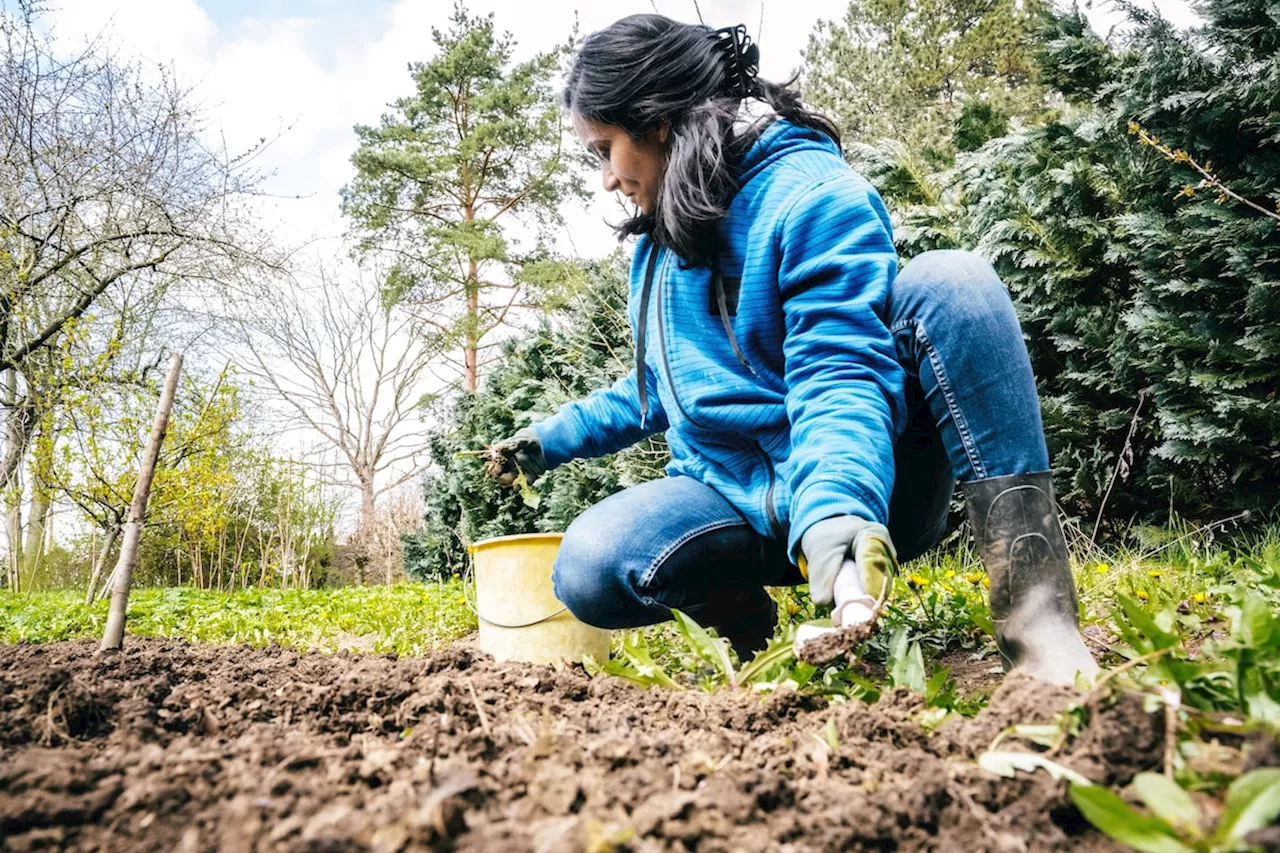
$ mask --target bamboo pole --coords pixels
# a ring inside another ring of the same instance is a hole
[[[181,353],[176,352],[172,355],[168,372],[153,426],[142,461],[127,521],[124,528],[120,554],[112,578],[112,594],[107,623],[99,651],[118,650],[122,648],[128,599],[145,517],[146,507],[160,449],[164,439],[175,395],[183,358]]]

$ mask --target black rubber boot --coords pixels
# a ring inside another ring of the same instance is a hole
[[[762,586],[723,587],[701,610],[696,619],[707,627],[715,628],[719,635],[728,639],[741,663],[747,663],[760,651],[764,650],[775,631],[777,623],[777,604]]]
[[[1099,671],[1079,632],[1077,592],[1070,568],[1066,542],[1057,514],[1050,472],[986,478],[961,484],[978,550],[990,580],[990,607],[998,647],[1005,666],[1053,683],[1074,684],[1078,673],[1091,678]]]

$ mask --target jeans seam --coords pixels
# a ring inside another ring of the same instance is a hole
[[[656,556],[640,579],[639,589],[648,589],[659,567],[681,547],[701,534],[728,527],[745,524],[739,517],[730,519],[719,519],[689,530],[673,541]]]
[[[940,357],[928,336],[927,330],[922,322],[915,321],[916,335],[923,345],[930,363],[933,368],[938,385],[941,390],[970,462],[977,478],[986,477],[985,467],[981,459],[964,415],[956,400],[954,392]]]

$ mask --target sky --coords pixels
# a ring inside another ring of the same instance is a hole
[[[212,130],[222,133],[231,152],[243,150],[264,137],[275,140],[256,163],[270,173],[265,189],[275,197],[263,212],[265,225],[289,243],[318,239],[320,246],[337,240],[343,232],[338,193],[353,173],[348,160],[355,147],[354,124],[376,123],[390,101],[409,92],[408,63],[431,57],[431,27],[444,26],[454,6],[449,0],[52,0],[50,19],[57,37],[74,42],[105,32],[122,51],[170,64],[207,108]],[[566,39],[576,21],[586,34],[630,13],[655,11],[689,21],[701,18],[713,26],[744,23],[761,48],[761,76],[784,80],[798,65],[809,34],[819,20],[841,18],[848,0],[696,0],[665,0],[617,0],[607,3],[578,0],[468,0],[471,13],[494,13],[498,27],[515,35],[518,55],[527,55]],[[603,255],[616,245],[603,220],[616,217],[617,205],[599,190],[590,209],[568,211],[571,237],[560,248],[588,257]],[[1153,5],[1178,25],[1194,21],[1184,0],[1154,0]],[[1102,3],[1085,11],[1103,31],[1119,18]]]

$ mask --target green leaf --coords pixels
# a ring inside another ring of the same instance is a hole
[[[726,679],[731,686],[737,686],[737,678],[730,654],[728,639],[720,637],[714,637],[695,621],[679,610],[673,609],[672,612],[679,631],[693,653],[716,669],[719,675]]]
[[[1255,593],[1245,592],[1240,603],[1239,614],[1232,624],[1232,636],[1239,644],[1256,649],[1265,649],[1275,634],[1275,628],[1279,620],[1274,616],[1266,600]]]
[[[1193,849],[1175,837],[1173,829],[1162,820],[1142,814],[1134,810],[1112,791],[1100,786],[1073,784],[1070,791],[1072,801],[1091,824],[1113,839],[1145,853],[1194,853]]]
[[[634,669],[635,677],[630,679],[645,686],[657,685],[665,688],[679,690],[684,689],[652,659],[647,648],[639,634],[634,634],[624,639],[622,650],[624,656]],[[614,674],[609,667],[615,660],[605,664],[605,671]]]
[[[987,771],[1006,778],[1014,778],[1017,771],[1032,773],[1039,769],[1044,769],[1055,780],[1066,779],[1076,785],[1088,786],[1094,784],[1078,772],[1052,761],[1037,753],[988,751],[978,756],[978,764]]]
[[[1200,826],[1200,810],[1188,792],[1164,775],[1156,773],[1145,772],[1137,775],[1132,784],[1139,797],[1155,816],[1172,826],[1181,835],[1185,837],[1199,838],[1202,834]]]
[[[950,668],[940,668],[930,677],[925,687],[926,704],[933,707],[950,707],[954,704],[955,698],[953,690],[949,690]]]
[[[1053,747],[1063,735],[1063,730],[1061,726],[1056,724],[1019,724],[1011,727],[1008,731],[1011,736],[1025,739],[1042,746]]]
[[[1237,684],[1241,702],[1250,717],[1276,725],[1280,725],[1280,704],[1274,696],[1279,685],[1274,685],[1265,666],[1271,661],[1254,649],[1238,649],[1237,654]]]
[[[794,641],[789,637],[771,639],[766,649],[758,653],[752,661],[737,671],[737,684],[748,685],[761,681],[776,667],[794,660]],[[812,677],[811,670],[808,677]]]
[[[537,510],[540,506],[541,498],[539,494],[530,484],[524,472],[520,469],[516,482],[523,502],[531,509]]]
[[[1226,806],[1214,834],[1214,842],[1220,845],[1237,845],[1251,832],[1269,825],[1280,816],[1280,768],[1260,768],[1238,778],[1229,787],[1226,794]]]
[[[905,687],[914,691],[924,693],[926,689],[926,675],[921,648],[918,641],[909,642],[909,628],[902,626],[895,631],[890,640],[888,658],[890,681],[894,687]]]
[[[1125,616],[1130,624],[1147,642],[1151,651],[1160,650],[1175,647],[1178,643],[1179,639],[1177,635],[1161,629],[1155,621],[1139,602],[1124,594],[1119,594],[1118,599]],[[1138,638],[1130,637],[1131,641]]]
[[[823,740],[832,753],[839,751],[839,736],[834,717],[829,717],[823,729]]]

